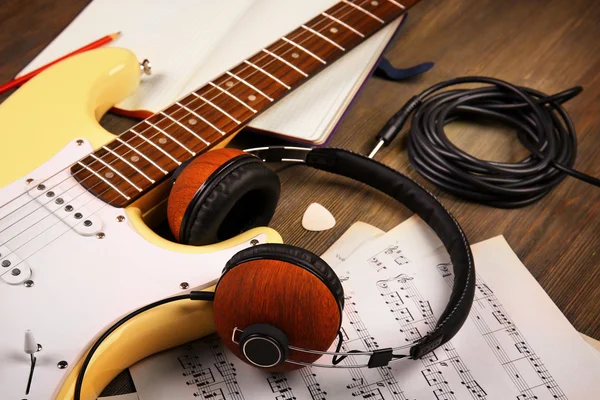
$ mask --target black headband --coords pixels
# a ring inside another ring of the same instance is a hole
[[[343,149],[333,148],[316,148],[312,149],[295,147],[276,146],[244,150],[253,154],[267,162],[300,162],[317,169],[340,175],[361,182],[394,198],[415,213],[432,228],[442,242],[450,256],[454,269],[454,279],[452,291],[446,307],[433,330],[423,337],[410,348],[410,357],[419,358],[450,340],[460,329],[467,318],[473,301],[475,288],[475,272],[472,254],[467,240],[461,228],[455,219],[431,193],[406,176],[372,159]]]

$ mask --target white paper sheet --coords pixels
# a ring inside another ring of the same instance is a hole
[[[594,400],[600,392],[600,359],[572,327],[521,263],[501,236],[472,246],[478,274],[475,301],[468,320],[454,339],[420,360],[399,360],[384,368],[370,369],[328,369],[312,367],[289,373],[265,373],[248,366],[234,357],[214,338],[197,342],[151,357],[131,369],[141,400],[170,399],[338,399],[402,400],[501,399],[527,400],[540,399]],[[389,232],[370,240],[353,253],[340,244],[327,256],[343,283],[346,295],[342,331],[345,341],[343,348],[364,350],[409,344],[434,326],[446,303],[452,282],[452,267],[436,236],[420,219],[414,217]],[[366,359],[352,355],[341,364],[363,364]],[[323,357],[319,362],[328,363]]]

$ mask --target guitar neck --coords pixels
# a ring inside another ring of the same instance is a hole
[[[420,0],[343,0],[197,90],[180,99],[161,111],[142,121],[104,146],[72,166],[71,173],[86,189],[104,201],[117,207],[126,206],[163,181],[180,165],[191,158],[206,151],[236,132],[253,118],[405,12]]]

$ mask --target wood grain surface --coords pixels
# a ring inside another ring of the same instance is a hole
[[[340,310],[335,297],[329,288],[317,277],[305,269],[288,262],[277,260],[250,260],[239,264],[229,270],[218,283],[214,301],[215,325],[225,344],[233,354],[243,359],[239,346],[232,341],[231,334],[235,328],[247,327],[260,321],[281,329],[286,335],[291,346],[322,351],[326,351],[336,338],[340,325]],[[290,351],[288,359],[300,362],[311,363],[316,361],[320,355]],[[287,371],[299,369],[298,365],[285,363],[267,370],[272,371]]]
[[[422,77],[399,84],[371,78],[353,104],[331,144],[363,153],[371,151],[376,133],[410,96],[441,80],[468,75],[487,75],[552,93],[577,85],[584,86],[584,92],[565,106],[576,125],[579,144],[575,168],[596,176],[600,174],[600,3],[586,0],[424,0],[411,10],[406,23],[386,54],[393,64],[403,66],[426,61],[435,61],[435,68]],[[529,270],[576,329],[600,340],[600,190],[569,177],[537,204],[516,210],[501,210],[462,201],[440,191],[420,177],[408,164],[404,132],[392,145],[379,153],[376,158],[406,174],[434,192],[458,219],[472,244],[502,234]],[[411,213],[386,197],[352,182],[296,166],[280,173],[283,186],[282,200],[271,225],[281,233],[286,243],[303,246],[319,255],[358,219],[387,230],[406,219]],[[84,7],[88,1],[4,0],[0,6],[0,82],[9,80],[41,51]],[[448,136],[459,146],[477,156],[493,160],[517,161],[526,153],[510,129],[494,126],[468,126],[461,122],[447,127]],[[315,200],[332,211],[338,222],[334,230],[318,233],[307,233],[301,226],[302,212]],[[108,130],[119,133],[132,126],[135,121],[109,114],[101,121]],[[243,133],[231,145],[238,147],[274,144],[274,140]],[[127,391],[127,385],[123,383],[121,391]],[[9,95],[0,95],[0,102]]]

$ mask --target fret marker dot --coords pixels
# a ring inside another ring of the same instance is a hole
[[[333,26],[330,30],[330,32],[335,34],[336,33],[338,32],[338,29],[334,27]]]
[[[160,138],[158,141],[158,143],[162,144],[166,144],[167,143],[167,139],[165,138]]]
[[[194,118],[190,118],[188,121],[188,122],[190,125],[194,125],[197,124],[198,121]]]
[[[377,1],[372,1],[371,4],[373,6],[378,6],[379,4],[379,2]]]
[[[114,177],[114,173],[109,171],[110,172],[106,172],[105,175],[106,178],[110,178],[109,179]]]
[[[135,163],[136,162],[138,162],[140,158],[136,155],[132,155],[134,156],[131,156],[130,160]]]
[[[295,59],[299,58],[299,53],[295,52],[291,54],[292,58],[296,58]]]
[[[254,95],[249,95],[248,98],[249,101],[253,101],[256,100],[256,96]]]
[[[232,87],[234,84],[234,82],[232,81],[227,81],[226,84],[227,87]]]

